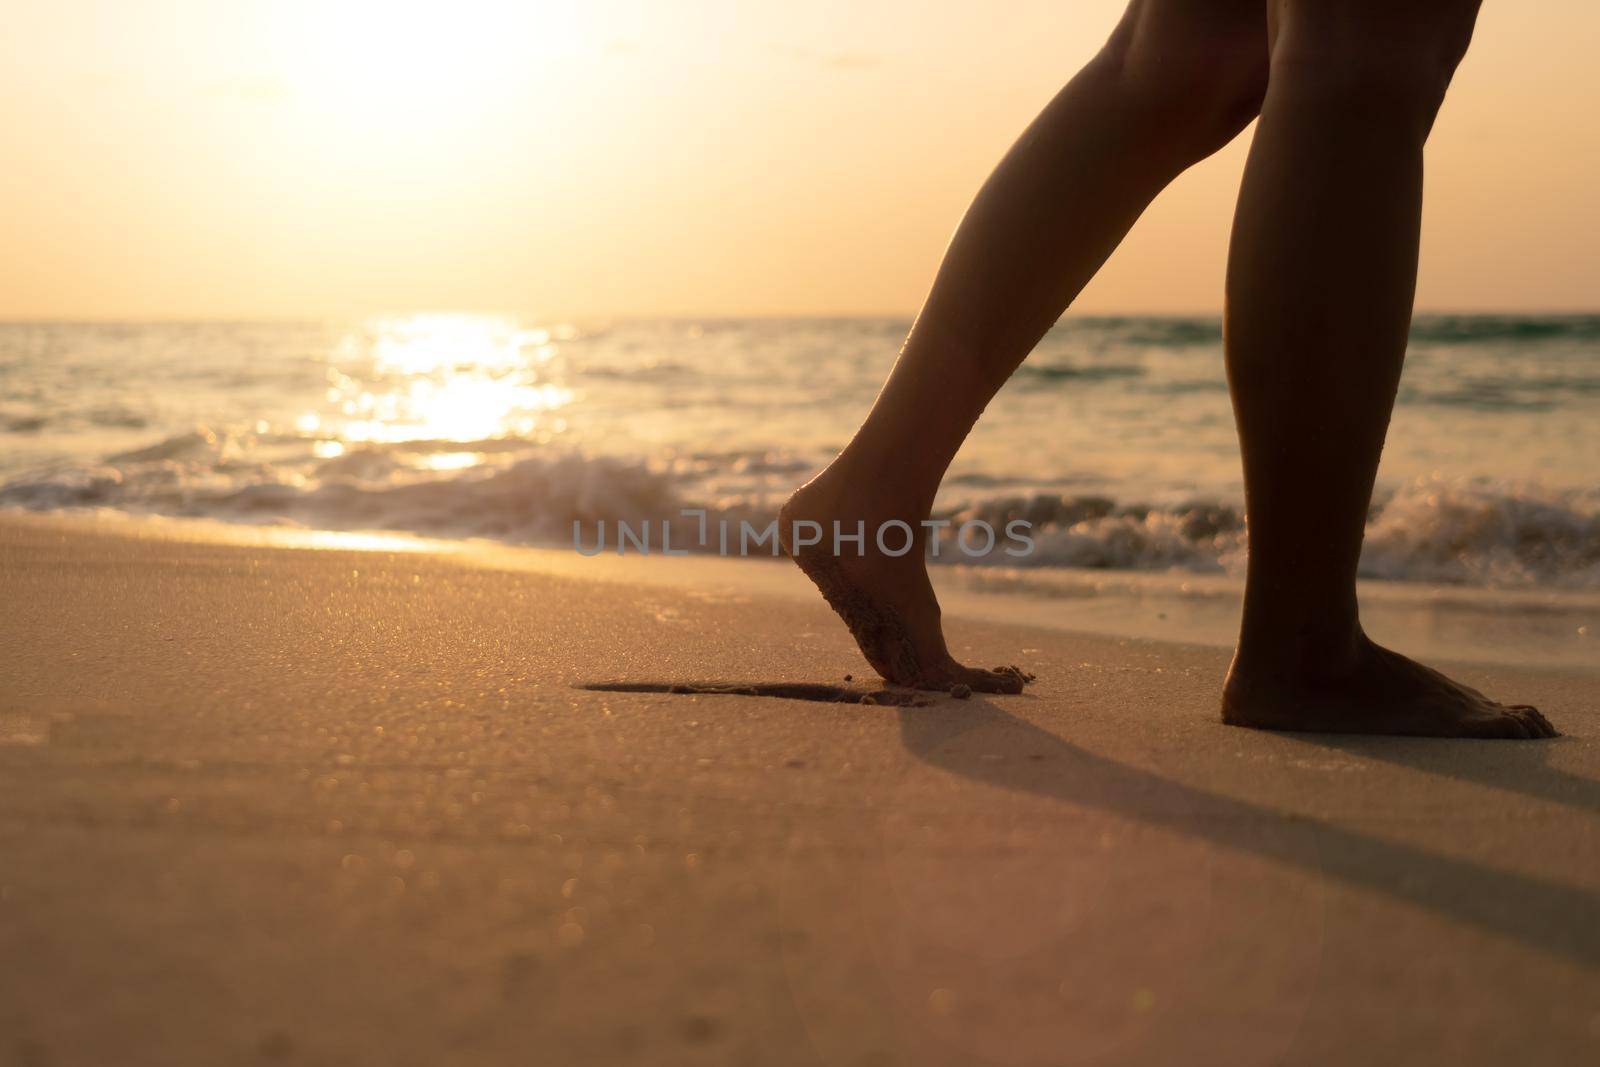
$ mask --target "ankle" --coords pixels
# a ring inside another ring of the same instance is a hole
[[[818,503],[844,517],[874,520],[897,518],[915,524],[929,516],[938,486],[939,471],[929,475],[907,468],[906,463],[875,456],[853,443],[808,485]]]
[[[1231,672],[1312,680],[1343,676],[1362,661],[1370,642],[1357,619],[1336,622],[1323,619],[1304,619],[1288,624],[1275,620],[1252,619],[1247,611]]]

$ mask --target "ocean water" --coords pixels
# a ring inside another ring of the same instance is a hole
[[[500,317],[415,315],[352,323],[194,324],[0,324],[0,507],[39,510],[103,509],[337,530],[378,530],[570,547],[576,520],[592,545],[596,522],[666,520],[689,508],[764,525],[779,502],[842,446],[872,402],[909,324],[891,319],[564,322]],[[1220,323],[1213,318],[1069,317],[1051,333],[993,404],[953,466],[936,506],[954,519],[1030,520],[1037,550],[1025,559],[996,555],[975,564],[1229,574],[1241,569],[1246,544],[1238,455],[1223,372]],[[1600,317],[1424,316],[1417,321],[1362,562],[1367,577],[1476,586],[1600,590]]]

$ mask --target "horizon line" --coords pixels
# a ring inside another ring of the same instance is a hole
[[[609,322],[850,321],[914,321],[916,312],[772,312],[558,313],[478,308],[418,308],[314,314],[218,315],[153,314],[149,315],[0,315],[0,326],[57,325],[274,325],[339,323],[420,316],[507,318],[544,322]],[[1600,306],[1585,308],[1456,308],[1440,306],[1415,309],[1412,317],[1541,317],[1556,318],[1600,316]],[[1069,311],[1057,321],[1107,319],[1221,319],[1224,311],[1176,309],[1153,311],[1119,310]]]

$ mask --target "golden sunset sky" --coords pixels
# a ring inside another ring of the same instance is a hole
[[[557,316],[914,313],[960,212],[999,155],[1044,102],[1100,44],[1122,8],[1119,0],[810,0],[532,0],[11,0],[0,46],[0,114],[10,147],[0,173],[0,224],[8,244],[0,285],[0,316],[11,318],[301,317],[419,309],[490,310]],[[1594,306],[1599,218],[1600,5],[1590,0],[1487,0],[1475,42],[1432,140],[1420,307],[1456,310],[1585,309]],[[1168,190],[1077,305],[1086,312],[1214,311],[1247,135]]]

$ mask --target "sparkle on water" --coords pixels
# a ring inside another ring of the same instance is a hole
[[[337,456],[350,444],[402,444],[408,442],[476,442],[502,437],[532,437],[545,428],[560,430],[560,422],[549,417],[574,401],[573,391],[551,380],[546,368],[555,353],[555,341],[571,335],[569,327],[525,329],[512,319],[497,316],[426,314],[375,320],[346,336],[334,352],[328,369],[327,410],[303,412],[295,424],[304,433],[326,433],[319,455]],[[482,461],[481,453],[465,451],[430,455],[424,462],[432,470],[462,470]]]

